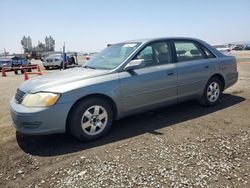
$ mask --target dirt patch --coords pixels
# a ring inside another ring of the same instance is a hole
[[[101,139],[87,143],[82,143],[77,141],[69,135],[61,134],[46,136],[25,136],[16,132],[12,127],[8,107],[8,102],[14,94],[16,89],[24,78],[20,76],[11,76],[4,78],[0,78],[1,91],[0,122],[0,187],[132,187],[250,187],[250,108],[250,88],[249,84],[250,72],[250,64],[240,64],[238,68],[240,73],[239,83],[225,91],[220,104],[210,108],[201,107],[194,101],[185,102],[181,104],[159,109],[154,111],[129,117],[116,122],[107,136]]]

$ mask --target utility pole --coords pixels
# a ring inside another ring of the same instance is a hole
[[[4,55],[6,58],[7,55],[5,47],[4,50]]]
[[[64,41],[63,50],[63,69],[65,69],[66,56],[65,49],[65,43]]]

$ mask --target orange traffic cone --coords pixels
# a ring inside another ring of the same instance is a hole
[[[29,79],[28,74],[25,70],[24,75],[24,79],[25,81]]]
[[[2,68],[2,77],[6,77],[7,75],[6,76],[6,72],[5,68]]]

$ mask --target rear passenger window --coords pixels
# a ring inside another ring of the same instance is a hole
[[[204,59],[202,52],[198,46],[194,43],[187,41],[176,41],[175,44],[175,46],[177,57],[178,62],[189,61],[191,61],[200,59]]]

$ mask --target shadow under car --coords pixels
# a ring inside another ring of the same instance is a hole
[[[70,153],[72,153],[83,150],[96,147],[110,143],[134,137],[145,133],[160,134],[156,130],[189,120],[203,116],[214,112],[219,111],[240,103],[246,99],[242,97],[229,94],[223,94],[220,103],[215,106],[209,107],[203,107],[199,105],[196,101],[189,101],[175,105],[162,108],[149,112],[135,115],[125,118],[115,122],[112,127],[109,133],[100,139],[89,142],[81,142],[72,137],[70,134],[58,134],[42,136],[32,136],[24,135],[18,132],[16,133],[16,137],[18,144],[23,151],[32,155],[43,156],[55,156]]]

